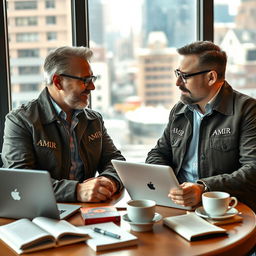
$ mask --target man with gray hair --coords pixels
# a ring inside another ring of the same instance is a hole
[[[89,61],[93,53],[88,47],[72,47],[64,46],[51,51],[44,61],[44,73],[46,86],[37,99],[23,105],[19,109],[11,111],[6,117],[2,155],[3,167],[12,168],[20,168],[44,170],[48,170],[52,178],[53,187],[57,201],[65,201],[98,202],[107,200],[115,193],[121,190],[123,186],[111,163],[111,159],[125,160],[108,134],[101,115],[97,112],[87,108],[90,92],[95,89],[94,83],[96,79],[91,69]],[[99,176],[95,177],[97,171]]]

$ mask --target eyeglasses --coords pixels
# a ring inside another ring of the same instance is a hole
[[[60,76],[66,77],[79,80],[86,84],[93,82],[94,84],[95,80],[96,82],[97,76],[80,77],[75,76],[66,74],[60,74]]]
[[[206,70],[193,73],[184,73],[178,69],[174,70],[174,72],[177,78],[181,77],[182,81],[185,83],[186,83],[186,80],[191,77],[194,76],[206,73],[212,71],[210,70]]]

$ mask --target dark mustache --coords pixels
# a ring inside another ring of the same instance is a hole
[[[179,89],[182,91],[191,93],[190,92],[187,88],[186,88],[182,86],[179,87]]]

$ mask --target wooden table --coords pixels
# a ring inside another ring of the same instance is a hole
[[[211,238],[206,239],[199,241],[189,242],[162,224],[162,221],[155,224],[152,232],[143,232],[145,233],[131,231],[131,233],[135,235],[139,238],[139,245],[125,248],[106,251],[96,253],[83,243],[75,244],[47,250],[40,251],[36,253],[26,254],[23,255],[36,256],[88,256],[92,255],[125,256],[173,256],[212,255],[229,255],[235,255],[237,256],[246,254],[256,243],[256,217],[253,211],[248,207],[240,202],[236,208],[240,211],[243,218],[243,222],[221,226],[228,230],[228,236]],[[156,211],[164,217],[184,214],[185,211],[172,208],[158,206]],[[4,243],[0,241],[0,255],[6,256],[17,255],[7,247]],[[82,219],[79,213],[68,219],[73,225],[82,225],[83,223]],[[83,206],[99,206],[108,205],[111,203],[103,203],[99,204],[83,204]],[[126,222],[122,221],[121,226],[127,230],[129,230],[129,226]],[[0,219],[0,225],[5,224],[11,221],[8,219]],[[111,202],[114,203],[118,199],[116,198]]]

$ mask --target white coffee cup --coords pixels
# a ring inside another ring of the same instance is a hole
[[[230,194],[225,192],[215,191],[211,191],[213,192],[206,192],[202,194],[202,201],[203,207],[206,213],[210,216],[219,216],[223,215],[229,210],[233,208],[237,205],[238,201],[236,197],[230,197]]]
[[[131,200],[127,202],[127,211],[128,217],[132,222],[137,223],[148,223],[152,221],[154,217],[155,213],[155,210],[156,202],[152,200],[142,199],[140,200]]]

